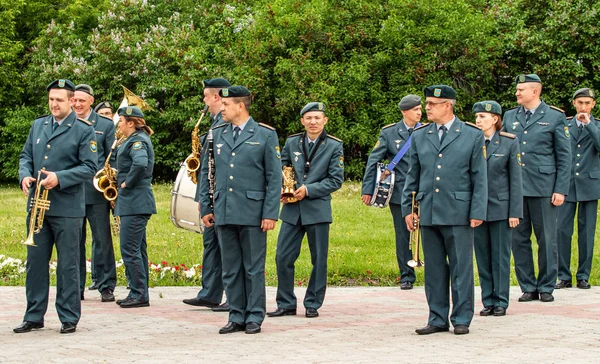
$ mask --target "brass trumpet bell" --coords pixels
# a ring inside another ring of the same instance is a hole
[[[110,185],[104,190],[103,194],[104,198],[108,201],[112,201],[116,200],[117,196],[118,196],[118,192],[115,186],[114,185]]]
[[[105,190],[111,186],[111,181],[108,175],[107,174],[105,169],[100,169],[96,174],[93,179],[93,185],[96,190],[103,193],[105,192]],[[116,175],[117,171],[116,169],[112,168],[111,169],[114,175]]]
[[[187,170],[191,172],[195,172],[199,169],[200,165],[200,160],[192,154],[186,159],[184,163],[186,164]]]

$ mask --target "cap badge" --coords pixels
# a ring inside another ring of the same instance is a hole
[[[126,112],[127,115],[132,115],[133,109],[131,107],[127,107]]]
[[[223,88],[225,89],[222,89],[222,96],[224,97],[228,97],[228,93],[229,93],[227,88]]]
[[[492,110],[492,105],[488,103],[486,103],[485,105],[485,109],[488,113],[489,112]]]
[[[434,96],[436,97],[440,97],[441,93],[441,89],[437,88],[435,88],[434,91]]]
[[[65,81],[64,79],[60,79],[58,83],[58,85],[61,89],[62,88],[65,86]]]
[[[523,74],[519,75],[519,81],[521,82],[525,82],[526,78],[527,77]]]

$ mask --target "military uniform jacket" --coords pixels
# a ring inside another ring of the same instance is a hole
[[[202,163],[203,156],[208,150],[208,144],[206,141],[207,133],[203,133],[200,137],[202,147],[200,153],[200,160]],[[200,194],[201,186],[200,188],[201,180],[201,168],[198,168],[197,175],[197,180],[195,196],[194,201],[199,202],[200,200]],[[212,118],[213,121],[211,125],[210,129],[212,129],[225,123],[224,122],[220,111],[214,118]]]
[[[600,123],[591,115],[589,125],[584,125],[581,133],[579,132],[575,118],[569,118],[568,124],[571,134],[572,168],[569,191],[566,200],[570,202],[600,200]]]
[[[506,220],[510,217],[515,218],[523,218],[523,213],[522,176],[521,167],[519,163],[520,157],[519,143],[517,138],[504,133],[496,132],[493,136],[487,148],[487,163],[488,195],[487,216],[486,221],[493,221]]]
[[[155,157],[151,140],[149,135],[142,131],[135,131],[121,145],[118,150],[117,159],[117,176],[118,196],[115,205],[115,216],[150,214],[156,214],[156,208],[155,201],[151,185]],[[125,189],[120,187],[124,181],[126,185]]]
[[[259,124],[251,117],[234,143],[231,123],[213,128],[215,165],[216,189],[214,193],[214,209],[209,208],[208,183],[201,183],[200,203],[201,217],[214,212],[216,225],[235,225],[260,226],[263,219],[278,220],[282,179],[282,173],[280,159],[280,151],[277,134],[273,128]],[[208,180],[208,155],[204,154],[202,165],[201,180]]]
[[[91,122],[94,128],[97,146],[98,166],[99,169],[103,169],[107,157],[111,150],[111,147],[115,139],[115,127],[113,121],[97,114],[96,112],[92,110],[90,115],[87,120]],[[95,189],[91,179],[85,181],[85,196],[86,204],[98,204],[107,203],[107,199],[104,199],[103,194]]]
[[[332,222],[331,193],[341,188],[344,176],[343,151],[343,146],[341,141],[325,134],[325,138],[319,146],[311,162],[309,172],[305,174],[305,162],[308,157],[303,154],[302,142],[307,143],[306,148],[308,154],[308,143],[304,138],[304,132],[288,137],[282,151],[281,166],[292,165],[295,173],[296,189],[303,185],[307,186],[308,194],[303,200],[293,203],[283,204],[280,216],[280,220],[296,225],[300,219],[303,225]]]
[[[26,142],[20,155],[19,172],[20,182],[26,177],[37,178],[38,170],[42,169],[48,171],[55,172],[58,178],[59,185],[49,191],[48,198],[51,202],[49,210],[44,213],[48,216],[69,217],[85,217],[85,209],[84,182],[92,179],[97,169],[97,147],[94,135],[94,130],[88,122],[77,119],[76,114],[72,111],[62,122],[53,134],[53,116],[49,115],[38,118],[34,121]],[[35,192],[35,182],[31,184],[29,196],[31,198]],[[29,212],[29,202],[27,208]]]
[[[522,106],[505,112],[503,120],[503,130],[516,135],[520,143],[523,179],[523,195],[527,197],[551,197],[553,193],[568,194],[571,166],[571,150],[569,140],[569,132],[564,113],[550,107],[542,101],[528,123],[525,122],[525,110]]]
[[[382,129],[377,143],[369,156],[366,166],[362,184],[362,195],[372,195],[374,191],[377,168],[377,163],[386,159],[391,162],[409,138],[409,134],[403,121],[392,124]],[[395,176],[394,188],[389,202],[400,205],[402,200],[402,192],[409,166],[410,152],[410,148],[394,168]]]
[[[416,200],[420,202],[420,223],[425,226],[438,225],[470,225],[470,219],[486,220],[486,216],[488,195],[486,163],[483,152],[484,140],[484,135],[477,127],[463,122],[456,117],[441,146],[439,142],[438,133],[435,122],[419,128],[414,131],[411,146],[411,153],[410,164],[403,193],[402,211],[404,216],[411,214],[412,191],[417,191]]]

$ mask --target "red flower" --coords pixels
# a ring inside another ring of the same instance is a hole
[[[187,266],[183,263],[181,263],[180,265],[181,267],[185,267]]]
[[[303,282],[302,281],[298,281],[298,285],[301,286],[302,286]]]
[[[366,270],[366,274],[370,275],[371,274],[373,273],[369,270]]]
[[[163,266],[168,266],[168,263],[166,261],[162,261],[161,264]]]
[[[179,271],[180,267],[179,269],[179,266],[174,266],[175,270],[178,271]]]

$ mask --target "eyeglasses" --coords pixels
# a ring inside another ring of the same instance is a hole
[[[429,101],[425,102],[425,106],[427,107],[428,106],[434,107],[432,106],[443,104],[448,102],[450,102],[446,100],[446,101],[435,102]]]

